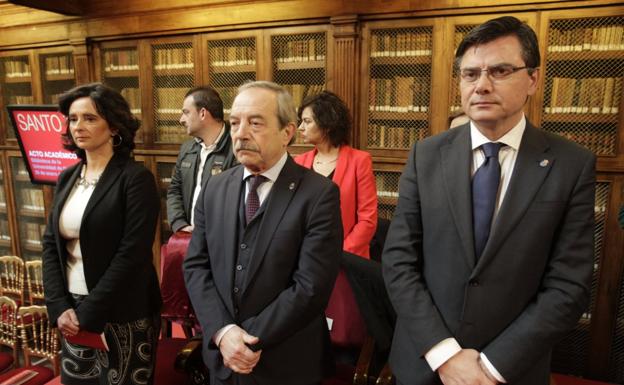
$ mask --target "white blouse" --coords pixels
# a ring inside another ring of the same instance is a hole
[[[88,202],[94,190],[97,181],[89,183],[82,182],[80,178],[73,188],[61,212],[59,223],[59,228],[61,236],[67,240],[66,247],[68,253],[68,257],[66,267],[66,272],[69,292],[74,294],[87,295],[88,291],[85,278],[83,266],[83,261],[79,238],[81,221]],[[84,174],[84,167],[81,176],[81,178]]]

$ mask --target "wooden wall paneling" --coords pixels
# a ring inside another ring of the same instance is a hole
[[[207,61],[204,61],[204,52],[202,44],[202,38],[200,34],[196,34],[192,36],[194,59],[194,86],[199,86],[204,84],[207,70]],[[179,104],[180,104],[180,111],[182,106],[183,100],[181,100]]]
[[[139,83],[141,102],[141,124],[143,135],[143,143],[145,148],[151,148],[154,144],[154,127],[153,123],[154,119],[153,102],[153,86],[151,76],[153,69],[153,65],[151,55],[151,46],[148,39],[142,39],[137,42],[139,69]]]
[[[333,86],[329,87],[344,100],[352,115],[353,123],[358,121],[358,112],[357,108],[358,103],[357,80],[357,75],[359,52],[359,46],[358,42],[359,34],[359,27],[357,15],[347,15],[349,16],[334,17],[330,20],[333,27],[334,56],[329,65],[328,77],[331,77]],[[354,124],[352,128],[350,142],[357,147],[357,125]]]
[[[622,192],[624,188],[624,176],[618,175],[599,174],[596,180],[606,182],[611,185],[606,214],[606,224],[603,243],[603,253],[601,257],[596,303],[592,311],[589,352],[587,366],[587,377],[609,381],[614,381],[608,377],[609,369],[609,358],[612,353],[612,346],[616,322],[623,322],[624,320],[617,320],[615,314],[621,282],[623,278],[624,260],[622,253],[624,249],[624,232],[620,229],[618,221],[618,211],[623,201]]]
[[[432,67],[431,94],[430,107],[431,111],[429,127],[430,134],[434,135],[448,130],[448,123],[451,89],[457,87],[453,80],[453,76],[439,76],[442,74],[452,73],[454,52],[453,46],[448,42],[453,42],[454,33],[453,22],[449,23],[449,18],[437,18],[434,23],[433,38],[433,48]],[[437,97],[437,95],[445,95],[449,95],[449,98]]]
[[[95,78],[93,71],[93,67],[89,65],[89,48],[86,36],[87,36],[86,23],[70,23],[69,26],[70,33],[69,40],[73,50],[73,58],[76,83],[77,85],[89,83]]]
[[[16,220],[16,209],[13,190],[13,177],[8,165],[8,159],[6,150],[0,153],[0,162],[2,167],[6,206],[11,239],[10,244],[12,255],[17,255],[18,245],[18,232]]]

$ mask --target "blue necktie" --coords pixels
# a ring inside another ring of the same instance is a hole
[[[500,180],[500,165],[498,159],[498,154],[500,149],[503,144],[490,142],[482,145],[482,148],[485,155],[485,161],[473,176],[472,185],[473,215],[473,226],[476,258],[480,257],[487,242],[489,236]]]

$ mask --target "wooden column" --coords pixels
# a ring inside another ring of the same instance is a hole
[[[359,46],[358,42],[359,32],[359,27],[357,15],[331,17],[331,23],[333,26],[333,59],[329,73],[333,85],[332,90],[344,100],[352,114],[353,120],[353,128],[351,134],[351,142],[354,146],[358,141],[357,135],[359,134],[358,126],[358,109],[359,93],[357,87],[356,75],[359,67]]]
[[[90,48],[87,43],[87,28],[86,23],[79,22],[69,24],[69,37],[70,43],[73,49],[73,55],[75,76],[76,84],[78,85],[88,83],[93,81],[94,77],[89,64]]]

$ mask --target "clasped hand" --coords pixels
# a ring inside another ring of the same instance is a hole
[[[62,313],[57,320],[57,325],[59,330],[63,336],[72,336],[76,335],[79,331],[79,322],[75,310],[70,308]]]
[[[224,365],[237,373],[244,374],[250,374],[260,359],[261,351],[252,351],[247,345],[253,345],[259,342],[258,337],[250,335],[244,330],[237,326],[232,326],[223,336],[219,344],[219,348],[223,359]]]
[[[490,378],[489,373],[484,372],[485,368],[482,368],[479,362],[479,352],[473,349],[463,349],[438,368],[438,373],[444,385],[495,385],[498,383]]]

